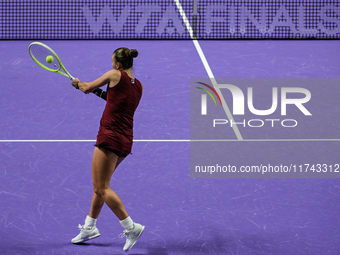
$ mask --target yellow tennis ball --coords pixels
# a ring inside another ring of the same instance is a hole
[[[46,62],[48,63],[52,63],[54,60],[53,56],[49,55],[46,57]]]

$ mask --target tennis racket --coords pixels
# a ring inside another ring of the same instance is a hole
[[[29,53],[32,58],[38,65],[47,70],[53,72],[58,73],[68,78],[73,81],[75,79],[67,70],[63,65],[60,59],[56,53],[48,46],[40,42],[34,42],[29,45]],[[99,89],[97,89],[91,92],[93,93],[99,97],[105,100],[106,100],[106,92],[98,88]],[[63,72],[61,70],[62,68]]]
[[[32,58],[38,65],[47,70],[53,72],[60,74],[68,78],[73,81],[75,78],[66,70],[57,54],[48,46],[40,42],[34,42],[29,45],[29,53]],[[62,69],[63,71],[60,70]]]

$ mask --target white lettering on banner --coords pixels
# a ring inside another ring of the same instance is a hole
[[[100,13],[97,17],[93,17],[92,12],[87,5],[84,5],[83,10],[83,12],[88,24],[89,24],[90,28],[94,34],[98,34],[102,28],[103,24],[107,22],[111,26],[111,30],[115,33],[118,34],[123,28],[123,26],[127,19],[130,13],[130,8],[129,6],[125,6],[122,11],[119,17],[117,18],[113,15],[113,11],[111,9],[108,5],[104,6]]]
[[[176,11],[176,7],[169,5],[166,10],[162,17],[162,18],[158,26],[157,27],[157,33],[161,34],[165,32],[166,32],[171,35],[171,34],[175,32],[176,31],[171,31],[172,27],[175,28],[177,33],[181,35],[182,34],[185,32],[186,32],[186,30],[182,23],[182,20],[179,15]],[[170,26],[170,22],[172,21],[172,26]]]
[[[309,13],[302,4],[295,7],[295,11],[290,13],[285,4],[281,4],[272,17],[267,16],[274,10],[268,8],[264,3],[261,7],[257,18],[254,16],[254,10],[243,5],[237,6],[231,5],[211,4],[201,7],[200,12],[202,16],[200,28],[203,33],[209,35],[218,31],[228,31],[232,34],[239,33],[243,34],[247,33],[247,24],[251,23],[258,31],[262,35],[275,33],[275,30],[280,27],[285,27],[289,29],[291,34],[302,35],[311,35],[319,33],[325,33],[328,35],[335,35],[340,33],[340,8],[330,4],[326,4],[318,11],[314,14],[313,19],[318,23],[312,24],[315,28],[305,26],[310,23]],[[119,34],[130,17],[133,20],[139,20],[134,24],[135,32],[139,34],[145,33],[145,28],[148,24],[148,20],[156,13],[160,14],[159,23],[153,23],[152,26],[159,35],[166,33],[171,34],[176,33],[181,35],[187,32],[182,19],[175,5],[168,5],[164,11],[159,4],[142,4],[135,7],[126,5],[118,16],[114,15],[112,10],[109,5],[105,5],[100,11],[100,15],[94,16],[88,5],[82,6],[83,14],[93,33],[97,34],[101,31],[103,24],[108,23],[115,34]]]
[[[152,13],[160,13],[161,11],[161,7],[157,5],[140,5],[136,7],[135,12],[142,13],[142,17],[139,20],[138,24],[135,28],[135,32],[138,34],[140,34],[144,32],[144,29],[147,24],[148,18],[151,17]]]
[[[124,7],[119,17],[114,16],[113,11],[108,5],[104,6],[99,15],[95,17],[93,16],[92,12],[88,6],[84,5],[83,9],[83,13],[89,25],[91,30],[94,34],[98,34],[101,30],[103,26],[103,24],[108,23],[110,26],[113,33],[118,34],[121,32],[128,18],[131,14],[141,13],[142,14],[138,21],[137,25],[135,27],[135,32],[139,34],[143,33],[149,19],[153,13],[161,13],[162,11],[161,6],[157,5],[139,5],[135,8],[131,8],[128,4]],[[169,5],[163,14],[158,25],[156,30],[158,34],[166,33],[171,34],[176,32],[181,35],[186,32],[186,30],[182,23],[180,16],[176,11],[176,6]]]
[[[284,5],[281,5],[280,9],[279,9],[274,18],[271,24],[270,23],[270,27],[268,30],[269,33],[273,33],[277,26],[278,27],[289,27],[291,32],[294,33],[298,32],[297,31],[289,14],[287,10]],[[283,17],[285,21],[282,21],[282,17]],[[280,20],[281,18],[281,22]]]
[[[223,23],[225,22],[225,17],[221,15],[217,16],[216,13],[221,13],[226,12],[226,7],[222,5],[208,5],[204,10],[204,15],[206,22],[206,33],[209,34],[213,32],[213,27],[219,27],[223,27]],[[218,24],[218,26],[216,25],[213,24]]]
[[[241,7],[241,25],[240,32],[243,34],[247,33],[246,32],[246,21],[247,17],[248,17],[252,24],[259,30],[261,34],[265,34],[266,32],[266,22],[267,16],[266,11],[266,7],[263,5],[261,9],[261,22],[260,22],[251,14],[250,10],[249,10],[244,6]]]
[[[325,33],[328,35],[335,35],[340,32],[340,11],[338,7],[329,4],[323,5],[314,20],[318,20],[317,29],[305,28],[306,22],[309,18],[303,5],[299,5],[295,14],[290,15],[285,5],[281,4],[279,8],[275,13],[272,21],[269,19],[267,10],[265,5],[261,6],[259,18],[256,18],[246,6],[235,6],[233,5],[229,6],[214,4],[210,4],[205,7],[203,11],[205,19],[202,29],[208,35],[213,32],[221,30],[221,27],[229,27],[228,30],[231,34],[238,33],[244,34],[248,31],[246,25],[248,20],[262,35],[275,33],[276,28],[283,27],[288,27],[292,34],[308,35],[317,34],[318,32]],[[294,16],[297,21],[296,25],[293,20]],[[325,26],[326,22],[328,26]]]
[[[340,26],[339,22],[340,14],[340,9],[337,9],[336,7],[329,4],[326,5],[322,7],[321,8],[321,12],[320,10],[321,16],[320,14],[321,20],[318,24],[318,29],[322,30],[320,31],[329,35],[335,35],[338,33],[340,33]],[[325,27],[325,23],[332,23],[332,24],[334,28],[332,29],[328,29]],[[327,13],[332,14],[332,16],[328,16]]]

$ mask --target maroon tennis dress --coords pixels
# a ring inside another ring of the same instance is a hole
[[[118,84],[111,89],[107,84],[107,96],[106,100],[107,102],[101,119],[99,131],[97,137],[97,141],[95,145],[100,148],[104,148],[113,152],[120,157],[124,157],[130,155],[133,141],[133,117],[142,95],[142,84],[136,79],[132,79],[123,71],[121,71],[121,78]]]

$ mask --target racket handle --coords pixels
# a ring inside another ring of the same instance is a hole
[[[99,97],[105,100],[106,102],[107,94],[107,93],[101,89],[99,89],[99,88],[95,90],[91,93],[93,93]]]
[[[76,79],[74,77],[70,75],[70,77],[69,77],[71,80],[72,81]]]

